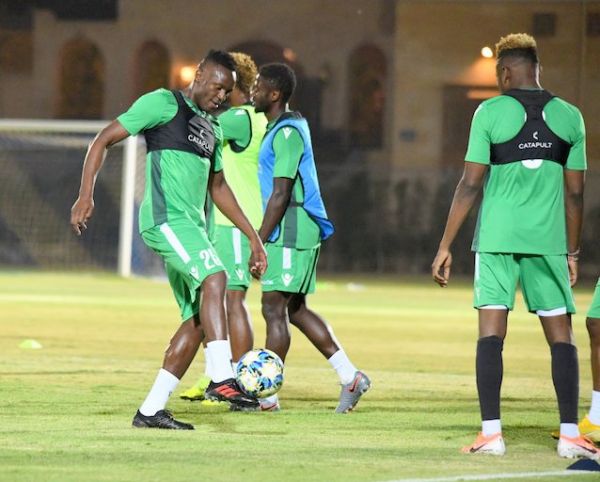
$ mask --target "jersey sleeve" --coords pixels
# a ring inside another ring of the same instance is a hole
[[[173,118],[176,114],[178,109],[176,100],[173,94],[169,91],[165,89],[159,89],[146,94],[137,99],[128,110],[117,118],[120,123],[130,135],[135,135],[145,130],[164,124]]]
[[[576,125],[574,138],[572,141],[572,146],[570,150],[565,168],[573,170],[587,170],[586,145],[586,133],[584,120],[579,110],[576,110],[575,123]]]
[[[297,176],[298,169],[301,158],[304,152],[304,143],[300,134],[296,128],[292,127],[282,127],[275,135],[273,141],[273,147],[275,155],[275,161],[273,177],[283,177],[293,179]]]
[[[488,114],[485,104],[480,104],[473,116],[469,137],[467,152],[465,156],[465,161],[483,164],[490,164],[490,156],[491,140],[488,125]]]
[[[211,161],[212,167],[212,172],[218,172],[223,170],[222,157],[223,141],[223,131],[220,122],[213,118],[213,123],[215,139],[215,146],[213,154]]]
[[[219,122],[222,129],[224,142],[225,141],[233,142],[242,148],[247,147],[251,139],[251,123],[249,114],[246,109],[236,108],[231,108],[219,116]]]

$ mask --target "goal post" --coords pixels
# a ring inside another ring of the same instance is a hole
[[[3,173],[0,177],[0,233],[0,265],[12,268],[33,267],[56,269],[115,269],[123,277],[132,275],[132,258],[136,241],[136,200],[143,192],[143,177],[138,176],[138,162],[143,166],[145,150],[143,139],[132,136],[108,150],[107,159],[98,179],[95,197],[103,203],[97,210],[83,239],[79,240],[68,230],[68,210],[77,196],[84,157],[90,143],[98,132],[107,125],[106,121],[11,119],[0,119],[0,168]]]
[[[132,249],[134,225],[134,213],[135,205],[134,201],[136,177],[136,168],[138,153],[138,140],[137,136],[131,136],[126,139],[123,160],[120,216],[118,254],[118,273],[125,278],[131,276],[132,268]]]

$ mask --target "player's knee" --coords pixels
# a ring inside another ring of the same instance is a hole
[[[291,324],[296,325],[299,321],[301,317],[301,315],[297,309],[296,310],[294,309],[288,308],[288,317]]]
[[[550,346],[557,344],[574,344],[574,340],[572,330],[567,326],[561,326],[556,329],[547,331],[546,334],[547,340]]]
[[[302,317],[307,311],[307,307],[303,296],[295,295],[290,300],[287,307],[288,314],[291,322]]]
[[[288,313],[291,321],[296,319],[300,319],[306,312],[306,306],[303,304],[299,304],[295,305],[290,305],[288,308]]]
[[[309,314],[305,308],[304,310],[300,309],[295,311],[288,311],[288,317],[291,324],[299,328],[303,325],[309,320],[306,315]]]
[[[277,317],[277,310],[275,306],[269,303],[263,303],[261,308],[262,314],[268,324],[269,323],[275,321]]]
[[[285,307],[280,303],[275,302],[271,301],[267,301],[263,300],[262,307],[262,314],[268,324],[278,323],[285,322]]]
[[[226,305],[228,313],[232,313],[233,312],[237,313],[244,310],[245,296],[245,291],[228,291],[226,297]]]
[[[225,288],[227,279],[224,271],[212,274],[205,278],[202,284],[201,289],[204,296],[209,296],[214,295],[219,296],[223,298],[225,294]]]
[[[588,317],[586,320],[586,325],[590,338],[591,343],[596,344],[600,344],[600,319],[596,318]]]

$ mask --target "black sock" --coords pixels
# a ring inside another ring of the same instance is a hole
[[[503,340],[496,336],[490,336],[479,339],[477,344],[476,361],[476,377],[481,413],[481,418],[483,421],[500,419],[500,391],[503,374],[503,363],[502,358]]]
[[[552,376],[557,398],[561,423],[578,423],[578,417],[579,375],[578,368],[577,349],[573,344],[559,342],[551,345],[552,369]]]

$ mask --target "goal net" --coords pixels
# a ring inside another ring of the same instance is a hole
[[[164,277],[162,260],[146,247],[138,233],[138,210],[144,194],[145,144],[142,136],[131,137],[108,150],[107,157],[96,183],[94,216],[84,234],[78,238],[70,228],[70,209],[78,194],[82,164],[89,144],[106,122],[37,120],[12,120],[0,120],[0,269],[31,269],[115,271],[124,276],[134,274],[149,277]],[[329,214],[336,226],[336,235],[326,243],[321,253],[320,266],[324,271],[426,273],[441,235],[454,189],[462,168],[440,169],[436,166],[405,167],[400,165],[367,162],[360,154],[342,152],[336,143],[330,143],[317,152],[321,185]],[[598,276],[600,250],[593,249],[600,234],[600,201],[593,188],[600,180],[598,172],[587,173],[586,210],[582,243],[585,255],[580,262],[580,274],[587,277]],[[473,256],[469,249],[477,216],[475,209],[457,236],[453,267],[456,274],[472,272]]]
[[[137,209],[143,197],[145,144],[142,137],[131,137],[108,150],[107,158],[97,180],[94,197],[95,211],[87,230],[80,238],[70,228],[70,208],[77,197],[84,157],[89,144],[106,123],[85,121],[17,120],[0,120],[0,266],[5,269],[102,270],[117,271],[125,277],[133,273],[149,276],[162,275],[163,269],[159,259],[145,248],[137,230]]]

